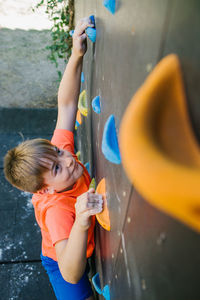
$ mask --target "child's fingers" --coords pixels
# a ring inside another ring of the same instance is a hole
[[[94,188],[90,188],[88,191],[88,193],[95,193],[95,189]]]
[[[103,202],[102,195],[90,194],[89,195],[87,203],[87,208],[89,209],[94,208],[98,208],[96,209],[102,208],[103,204]]]
[[[96,208],[100,207],[101,209],[103,206],[103,201],[101,200],[98,201],[90,202],[87,203],[87,209]]]
[[[87,213],[88,217],[94,215],[95,215],[102,212],[103,209],[102,205],[101,208],[99,205],[99,207],[88,209],[86,213]]]
[[[75,37],[76,35],[78,36],[82,35],[87,27],[94,27],[94,25],[92,23],[84,22],[82,24],[78,25],[77,26],[75,29],[74,33]]]
[[[80,37],[80,38],[83,42],[87,37],[86,33],[83,33]]]

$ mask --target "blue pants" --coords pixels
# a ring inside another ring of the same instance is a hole
[[[65,281],[62,276],[59,269],[58,264],[57,262],[50,258],[41,254],[41,256],[42,264],[46,271],[48,275],[56,296],[57,300],[64,300],[68,299],[73,300],[84,300],[88,298],[93,295],[93,294],[89,280],[87,274],[87,269],[84,274],[80,280],[77,284],[72,284]]]

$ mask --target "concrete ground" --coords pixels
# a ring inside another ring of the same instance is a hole
[[[41,237],[40,230],[35,220],[33,208],[31,201],[31,194],[19,191],[11,186],[5,179],[3,173],[3,157],[8,150],[18,144],[24,139],[29,139],[37,137],[51,138],[52,131],[55,125],[56,117],[56,111],[51,109],[50,110],[38,109],[24,109],[0,108],[0,141],[1,145],[0,158],[0,192],[1,196],[0,207],[0,276],[0,299],[5,300],[54,300],[55,296],[49,283],[48,277],[45,273],[40,261],[41,241]]]
[[[57,99],[58,77],[56,67],[47,58],[49,52],[46,48],[51,42],[50,29],[52,25],[44,11],[44,7],[34,12],[31,9],[36,5],[36,1],[30,0],[16,1],[12,0],[4,1],[0,0],[0,5],[0,107],[55,107]],[[59,70],[63,71],[64,67],[64,63],[60,60],[59,65]]]

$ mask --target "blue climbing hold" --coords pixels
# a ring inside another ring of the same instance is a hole
[[[91,27],[87,27],[85,31],[89,39],[94,43],[96,40],[96,29]]]
[[[95,26],[92,28],[93,27],[89,27],[86,29],[86,33],[92,42],[95,42],[96,40],[96,32],[95,25],[96,27],[95,22],[95,20],[94,15],[92,15],[89,17],[91,21],[91,23]],[[73,36],[74,32],[74,30],[71,30],[69,33],[71,37]]]
[[[114,115],[110,115],[110,116],[106,122],[104,129],[102,141],[102,151],[106,159],[115,164],[119,164],[121,163],[121,159],[118,142],[116,130],[115,126],[115,122]]]
[[[91,177],[90,167],[90,163],[88,162],[86,163],[84,164],[86,165],[84,165]]]
[[[89,17],[92,23],[92,25],[93,23],[96,28],[94,15],[92,15]]]
[[[69,33],[71,37],[73,36],[74,32],[74,30],[71,30]]]
[[[104,5],[113,15],[115,12],[115,7],[116,9],[115,0],[104,0]]]
[[[104,295],[102,296],[106,299],[104,300],[110,300],[110,290],[108,285],[105,285],[102,291],[101,288],[100,281],[99,274],[100,273],[96,273],[92,278],[92,282],[96,291],[99,295]]]
[[[84,77],[84,73],[82,71],[81,74],[81,82],[83,83],[85,81]]]
[[[80,124],[76,119],[75,124],[75,130],[77,130],[77,129],[80,125]]]
[[[92,107],[95,113],[96,112],[98,114],[102,113],[101,112],[100,100],[100,96],[96,96],[92,101]]]

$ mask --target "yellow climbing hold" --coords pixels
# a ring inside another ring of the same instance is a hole
[[[94,188],[95,190],[96,186],[95,178],[92,178],[89,188]]]
[[[88,112],[88,108],[86,94],[86,90],[83,90],[79,96],[78,107],[78,108],[80,112],[83,116],[87,116]]]
[[[76,155],[79,161],[81,160],[81,153],[82,152],[78,151],[77,150]]]

